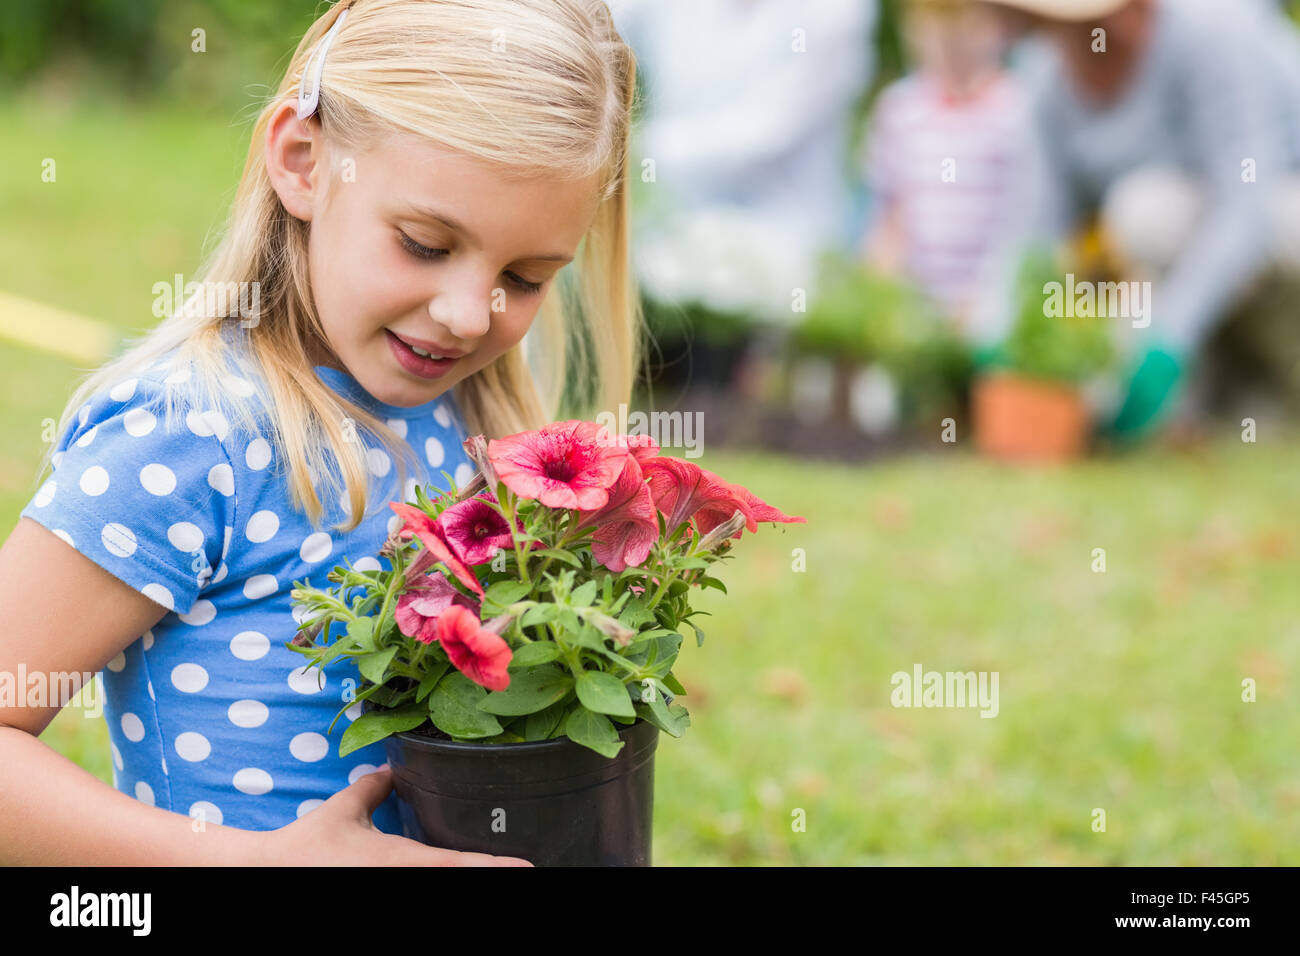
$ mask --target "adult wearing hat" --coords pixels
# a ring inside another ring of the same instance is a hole
[[[1244,13],[1260,0],[1239,0],[1231,5],[1201,0],[984,0],[1016,14],[1043,42],[1030,43],[1022,65],[1035,99],[1036,154],[1041,173],[1034,217],[1036,235],[1063,238],[1095,212],[1134,279],[1154,280],[1150,325],[1120,323],[1129,368],[1125,396],[1106,430],[1119,439],[1140,436],[1162,421],[1180,394],[1199,349],[1226,312],[1269,263],[1276,244],[1271,198],[1298,165],[1295,108],[1300,99],[1276,66],[1287,59],[1258,16]]]

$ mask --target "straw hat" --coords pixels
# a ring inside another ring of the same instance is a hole
[[[987,2],[1000,4],[1053,20],[1074,21],[1089,21],[1105,17],[1123,7],[1130,0],[985,0]]]

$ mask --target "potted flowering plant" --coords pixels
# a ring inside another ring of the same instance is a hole
[[[381,550],[389,569],[359,571],[347,564],[334,568],[324,589],[296,581],[293,598],[303,621],[291,646],[322,668],[339,657],[354,658],[362,679],[356,698],[364,709],[341,736],[340,755],[384,739],[406,835],[440,847],[525,857],[536,864],[649,864],[654,754],[660,731],[680,737],[690,720],[678,698],[687,692],[672,672],[688,622],[701,645],[704,638],[689,600],[692,587],[726,588],[711,572],[745,530],[756,531],[758,522],[801,522],[691,462],[665,455],[646,435],[613,436],[593,422],[568,421],[490,441],[475,435],[464,446],[478,469],[468,485],[431,499],[418,487],[414,501],[389,503],[403,521]]]

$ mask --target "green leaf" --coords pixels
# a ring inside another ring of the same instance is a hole
[[[619,616],[620,622],[634,630],[638,630],[641,625],[655,621],[654,613],[646,607],[646,598],[642,595],[637,595],[632,598]]]
[[[564,701],[559,701],[535,713],[528,715],[525,719],[524,738],[528,741],[535,741],[544,740],[551,737],[564,720],[566,714],[567,706]]]
[[[495,717],[479,709],[477,704],[488,696],[486,689],[474,683],[458,671],[452,670],[436,686],[427,701],[429,717],[438,728],[450,736],[471,739],[491,736],[502,732],[502,727]]]
[[[353,639],[357,648],[363,651],[372,652],[377,649],[373,635],[374,618],[362,617],[350,623],[347,630],[348,636]]]
[[[722,581],[717,578],[709,576],[703,576],[699,583],[704,588],[713,588],[719,590],[724,594],[728,593],[726,588]]]
[[[531,591],[531,585],[526,583],[512,580],[504,580],[496,583],[487,588],[482,604],[488,608],[487,614],[501,613],[508,606],[524,598]]]
[[[501,716],[515,716],[531,714],[543,709],[559,701],[573,685],[573,678],[557,665],[545,664],[514,673],[511,677],[509,685],[505,690],[491,692],[477,705],[481,711]]]
[[[383,650],[361,655],[356,658],[358,669],[365,678],[375,684],[382,684],[388,667],[398,649],[398,645],[393,645]]]
[[[594,602],[596,595],[598,586],[596,580],[588,580],[570,594],[569,604],[574,607],[588,607]]]
[[[417,690],[416,700],[422,703],[450,667],[450,662],[442,661],[430,665],[419,684]]]
[[[627,716],[635,716],[635,711],[626,686],[622,681],[610,674],[600,671],[585,671],[577,677],[576,692],[579,700],[587,709],[600,713]]]
[[[673,737],[681,737],[685,730],[691,723],[685,707],[680,704],[667,705],[659,694],[655,694],[650,703],[638,699],[635,708],[639,715]]]
[[[610,758],[615,757],[624,745],[613,725],[607,717],[602,714],[592,712],[584,707],[578,707],[569,714],[564,726],[564,735],[576,743]]]
[[[582,568],[581,561],[569,551],[560,549],[539,549],[531,552],[530,557],[554,558],[563,562],[571,565],[576,568]]]
[[[698,557],[696,558],[688,558],[679,560],[674,562],[677,568],[682,569],[700,569],[707,568],[712,562]]]
[[[534,666],[556,660],[560,655],[559,647],[553,642],[549,641],[539,641],[514,649],[508,670],[516,670]]]
[[[554,620],[559,616],[561,609],[553,603],[542,603],[529,608],[519,620],[521,628],[546,623]]]
[[[344,732],[340,742],[339,756],[343,757],[358,749],[397,733],[411,730],[423,724],[429,715],[426,708],[419,704],[410,704],[396,710],[369,710],[356,719]]]
[[[675,694],[682,695],[686,695],[687,691],[677,678],[670,672],[662,678],[665,685]]]

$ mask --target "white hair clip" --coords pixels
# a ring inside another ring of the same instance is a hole
[[[325,57],[334,38],[342,26],[349,11],[346,7],[325,36],[317,49],[310,58],[303,71],[303,81],[299,84],[297,116],[301,120],[307,119],[316,111],[319,101],[320,87]]]

